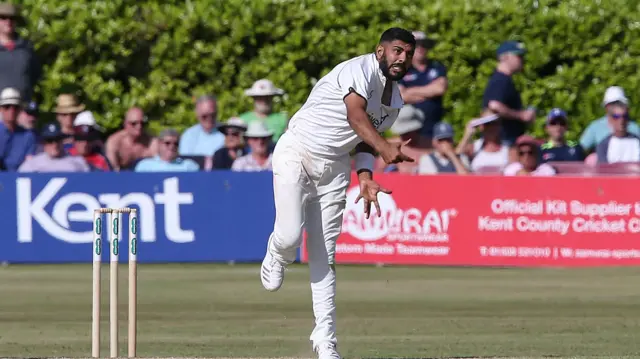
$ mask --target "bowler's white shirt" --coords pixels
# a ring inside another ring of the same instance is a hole
[[[367,100],[367,112],[370,120],[380,134],[390,128],[395,121],[404,103],[401,96],[397,83],[393,82],[390,106],[386,106],[381,103],[382,94],[387,80],[380,69],[374,52],[353,58],[339,64],[317,82],[305,103],[298,112],[294,114],[290,121],[288,129],[305,148],[314,154],[331,157],[338,157],[348,155],[362,140],[351,127],[347,119],[347,109],[343,99],[349,94],[351,89]]]

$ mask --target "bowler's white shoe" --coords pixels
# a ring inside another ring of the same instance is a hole
[[[273,257],[268,249],[265,257],[263,260],[261,268],[261,279],[263,287],[267,290],[273,292],[278,290],[281,286],[283,282],[284,276],[285,267]]]
[[[322,342],[314,347],[314,351],[317,355],[318,359],[342,359],[336,348],[336,344],[329,342]]]

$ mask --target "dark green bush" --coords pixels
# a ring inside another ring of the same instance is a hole
[[[462,124],[479,114],[483,88],[495,64],[495,49],[501,41],[510,38],[524,40],[529,51],[525,72],[516,78],[522,89],[524,102],[545,111],[555,106],[564,107],[572,116],[572,138],[602,112],[600,105],[605,88],[613,84],[623,86],[634,103],[640,86],[638,1],[551,0],[547,1],[517,0],[356,0],[344,1],[190,0],[186,1],[80,0],[68,1],[23,0],[27,23],[21,32],[33,41],[45,65],[44,78],[36,90],[46,110],[52,109],[57,93],[68,89],[81,91],[84,101],[105,127],[112,129],[118,126],[127,107],[134,105],[143,106],[156,128],[169,125],[182,129],[194,122],[193,97],[212,92],[219,97],[221,120],[250,109],[252,102],[241,93],[257,79],[267,77],[286,90],[288,94],[277,107],[291,114],[303,103],[314,81],[339,62],[353,56],[373,50],[381,31],[393,25],[426,31],[440,40],[431,54],[449,68],[450,86],[446,98],[447,119],[461,132]],[[535,134],[541,134],[542,115],[535,127]],[[640,115],[636,107],[632,107],[632,116]]]

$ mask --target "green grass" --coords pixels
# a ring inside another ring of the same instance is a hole
[[[378,357],[445,357],[468,356],[534,357],[550,356],[573,357],[640,357],[640,268],[556,269],[505,269],[373,267],[338,266],[338,332],[340,352],[347,358]],[[138,286],[138,357],[312,357],[308,338],[313,324],[307,266],[295,265],[287,272],[284,286],[276,293],[265,292],[261,287],[257,265],[140,265]],[[43,356],[89,356],[91,336],[91,265],[11,266],[0,268],[0,356],[30,357]],[[120,352],[126,354],[127,281],[126,265],[121,265],[120,284]],[[108,268],[106,263],[103,268],[102,325],[102,356],[108,356]]]

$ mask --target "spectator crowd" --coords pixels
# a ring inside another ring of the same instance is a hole
[[[17,35],[16,26],[19,13],[15,5],[0,2],[0,170],[23,172],[86,172],[90,171],[183,172],[223,169],[237,171],[271,171],[271,154],[275,144],[287,128],[288,114],[273,111],[274,96],[283,96],[285,92],[268,79],[258,79],[244,94],[253,99],[253,109],[224,121],[219,121],[218,101],[214,95],[203,95],[194,102],[194,124],[182,133],[172,128],[163,129],[156,137],[147,130],[148,121],[143,108],[133,107],[126,112],[121,129],[107,137],[92,113],[73,93],[56,94],[55,121],[38,127],[39,107],[33,100],[33,89],[40,79],[42,70],[31,43]],[[629,101],[621,87],[610,86],[603,95],[603,116],[591,122],[577,142],[566,140],[570,115],[561,108],[550,109],[546,116],[545,127],[546,139],[536,139],[528,134],[539,110],[524,105],[513,77],[523,69],[526,55],[524,44],[514,41],[504,41],[496,51],[497,65],[485,87],[478,118],[469,121],[459,142],[455,144],[453,127],[447,122],[443,103],[448,87],[446,65],[431,59],[430,51],[436,42],[417,30],[414,34],[417,42],[412,68],[399,83],[405,104],[392,128],[392,141],[413,140],[402,150],[416,162],[387,165],[379,158],[376,171],[426,175],[442,173],[460,174],[481,173],[499,173],[510,175],[556,176],[563,162],[592,166],[640,161],[640,127],[629,118]]]

